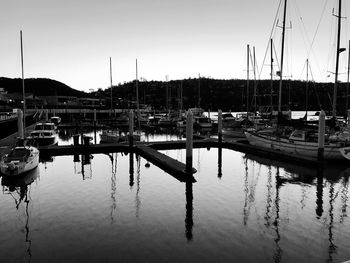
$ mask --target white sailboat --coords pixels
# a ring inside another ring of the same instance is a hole
[[[38,166],[39,162],[39,150],[34,145],[33,140],[24,138],[25,136],[25,118],[26,114],[25,91],[24,80],[23,57],[22,30],[20,31],[21,56],[22,78],[23,100],[23,120],[19,120],[19,122],[23,122],[23,130],[21,126],[19,134],[21,138],[17,141],[15,146],[11,149],[9,153],[3,156],[0,161],[0,172],[5,176],[14,176],[16,177],[34,169]],[[19,117],[22,115],[20,113]]]
[[[34,169],[38,166],[39,162],[39,150],[35,147],[33,145],[31,140],[24,139],[18,141],[16,146],[12,148],[10,152],[3,157],[0,162],[0,170],[3,175],[8,176],[17,176],[25,173],[30,171]]]
[[[303,157],[317,158],[318,154],[318,134],[316,130],[296,129],[291,133],[286,135],[280,134],[275,134],[271,131],[264,132],[248,131],[245,132],[246,137],[250,144],[261,147],[278,151],[294,154]],[[350,147],[345,147],[347,142],[339,140],[335,141],[326,140],[324,147],[324,159],[335,160],[345,160],[344,157],[350,160]],[[336,116],[336,104],[337,82],[339,55],[340,28],[341,10],[341,0],[339,0],[338,21],[338,29],[336,59],[336,67],[333,104],[333,116]],[[282,38],[281,69],[280,67],[280,79],[279,100],[278,111],[281,112],[281,100],[283,59],[284,37],[287,0],[284,0],[284,16]]]

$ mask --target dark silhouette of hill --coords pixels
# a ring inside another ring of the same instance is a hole
[[[247,81],[238,79],[223,80],[207,78],[176,80],[167,82],[157,81],[139,81],[138,85],[139,89],[139,102],[151,105],[157,109],[164,109],[166,106],[166,93],[170,98],[170,107],[177,110],[179,103],[178,96],[180,88],[182,85],[183,103],[184,109],[200,105],[202,108],[214,110],[221,109],[225,111],[247,111]],[[301,110],[306,110],[306,81],[300,81],[284,80],[282,90],[282,109]],[[332,110],[333,83],[324,83],[308,82],[308,110],[318,110],[322,109],[328,111]],[[126,107],[125,101],[136,101],[136,88],[135,81],[113,86],[113,96],[114,104],[120,104],[119,106]],[[271,102],[271,84],[270,80],[261,80],[256,82],[257,97],[256,95],[257,106],[270,106]],[[345,113],[346,87],[345,83],[339,83],[338,88],[337,110],[340,115]],[[249,81],[248,104],[249,110],[254,110],[254,81]],[[273,81],[273,107],[277,111],[278,99],[279,80]],[[97,97],[103,96],[110,98],[110,87],[104,90],[100,89],[92,94]],[[168,86],[168,93],[166,90]]]
[[[31,93],[35,96],[66,96],[87,97],[88,93],[76,90],[58,81],[50,79],[40,78],[29,78],[25,80],[25,89],[26,93]],[[22,93],[22,79],[18,78],[11,79],[11,78],[0,77],[0,87],[5,89],[9,93],[18,93],[16,92]]]
[[[140,104],[147,104],[152,106],[156,109],[165,109],[167,104],[166,96],[168,93],[170,109],[179,109],[179,97],[181,86],[183,98],[182,100],[184,109],[199,106],[207,110],[214,110],[221,109],[224,111],[247,111],[247,100],[249,110],[254,110],[254,81],[249,81],[248,101],[247,98],[247,80],[233,79],[227,80],[207,78],[202,77],[199,81],[198,77],[194,79],[175,80],[167,82],[159,81],[139,81],[138,85],[139,89],[139,100]],[[66,85],[56,80],[41,78],[31,78],[25,80],[26,93],[31,93],[35,96],[65,96],[105,98],[107,102],[107,107],[110,108],[110,88],[100,89],[91,93],[87,93],[73,89]],[[301,110],[305,110],[306,100],[306,81],[300,81],[284,80],[282,90],[282,109]],[[332,110],[333,83],[326,83],[308,82],[308,110],[318,110],[322,109],[328,111]],[[127,108],[136,102],[136,88],[135,81],[133,81],[113,86],[113,103],[116,108]],[[271,84],[270,80],[261,80],[256,82],[256,88],[257,92],[256,101],[257,106],[270,106],[271,102]],[[0,87],[11,93],[17,92],[22,93],[22,80],[19,78],[12,79],[10,78],[0,77]],[[346,83],[339,83],[338,87],[337,108],[338,114],[345,114],[346,96]],[[278,98],[279,80],[273,81],[273,89],[272,96],[274,109],[277,110]]]

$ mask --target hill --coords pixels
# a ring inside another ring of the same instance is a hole
[[[200,105],[202,108],[214,110],[221,109],[225,111],[247,111],[247,101],[250,110],[254,110],[254,80],[249,81],[249,91],[247,95],[247,81],[238,79],[224,80],[207,78],[176,80],[167,82],[157,81],[141,81],[138,83],[139,91],[139,99],[140,103],[152,105],[157,109],[166,108],[167,94],[168,94],[170,108],[177,109],[179,104],[179,94],[182,86],[183,108],[186,109]],[[306,81],[299,81],[285,80],[282,89],[282,109],[290,108],[292,110],[305,110],[306,100]],[[333,83],[326,83],[308,82],[308,110],[318,110],[323,109],[327,111],[332,110]],[[135,81],[114,86],[112,91],[114,104],[123,107],[128,107],[130,101],[136,101],[136,88]],[[271,84],[270,80],[261,80],[256,82],[257,95],[256,100],[258,106],[271,106]],[[345,114],[346,94],[346,83],[339,83],[338,88],[337,111],[341,114]],[[277,110],[278,99],[279,81],[275,80],[273,83],[272,96],[274,109]],[[92,94],[97,97],[110,97],[110,87],[104,90],[100,89]]]
[[[26,93],[31,93],[35,96],[66,96],[87,97],[88,93],[76,90],[58,81],[50,79],[42,78],[29,78],[25,80],[25,89]],[[4,88],[8,93],[22,93],[22,79],[18,78],[11,79],[11,78],[0,77],[0,88]]]

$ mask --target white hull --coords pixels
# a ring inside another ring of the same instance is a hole
[[[30,156],[26,159],[22,158],[18,158],[17,160],[6,160],[6,156],[1,160],[0,165],[0,169],[2,174],[8,176],[17,176],[23,174],[32,170],[38,166],[39,162],[39,151],[34,147],[30,147],[31,152]]]
[[[280,138],[278,140],[275,136],[262,135],[258,135],[254,133],[245,132],[246,137],[250,144],[261,147],[275,150],[297,155],[301,157],[317,158],[318,154],[318,142],[309,142],[292,140]],[[344,160],[344,158],[340,151],[343,147],[337,143],[326,143],[324,147],[324,159],[333,160]]]

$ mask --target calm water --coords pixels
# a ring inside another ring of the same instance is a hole
[[[8,182],[2,178],[0,229],[0,262],[187,262],[340,262],[350,259],[349,181],[350,171],[347,167],[329,167],[322,172],[314,170],[271,161],[258,157],[223,149],[219,159],[219,149],[195,149],[193,164],[198,171],[195,175],[197,182],[193,184],[182,183],[152,164],[146,169],[146,159],[133,157],[130,169],[130,155],[118,153],[92,155],[90,162],[85,156],[67,156],[57,157],[40,164],[38,168],[20,180]],[[185,150],[162,151],[181,161],[185,161]],[[177,139],[176,135],[155,135],[148,136],[148,140]],[[72,144],[68,136],[60,140],[60,144]]]

